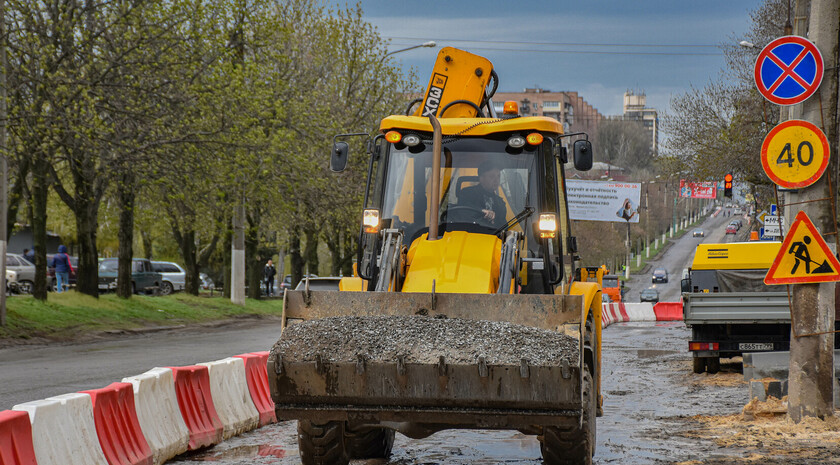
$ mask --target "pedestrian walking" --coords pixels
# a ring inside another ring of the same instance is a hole
[[[276,275],[276,269],[271,259],[269,259],[264,269],[264,278],[266,286],[266,294],[269,296],[273,296],[274,293],[273,288],[274,283],[274,279]]]
[[[56,279],[56,290],[59,294],[65,290],[65,286],[69,286],[69,279],[70,275],[73,270],[69,255],[67,253],[67,247],[61,244],[58,248],[58,253],[54,255],[50,266],[54,267]]]

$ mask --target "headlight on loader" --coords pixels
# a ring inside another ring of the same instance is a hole
[[[379,210],[375,209],[365,209],[363,213],[363,225],[365,233],[378,233],[380,224],[380,215]]]
[[[544,213],[540,215],[538,225],[538,230],[539,228],[541,238],[555,238],[557,230],[557,226],[556,215],[553,213]]]

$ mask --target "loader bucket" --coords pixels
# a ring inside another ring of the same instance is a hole
[[[531,430],[541,425],[577,425],[582,409],[582,299],[578,296],[345,292],[323,291],[286,291],[284,303],[283,324],[334,317],[357,317],[353,321],[382,321],[384,317],[428,317],[411,319],[418,324],[439,324],[440,320],[460,322],[462,326],[479,325],[479,320],[532,327],[572,338],[569,358],[555,363],[534,363],[518,356],[515,344],[504,363],[494,363],[480,356],[473,361],[449,360],[443,357],[418,363],[399,355],[393,359],[370,359],[352,354],[317,354],[307,359],[294,356],[291,350],[284,352],[283,336],[272,350],[268,363],[269,381],[278,419],[305,419],[322,421],[346,421],[357,424],[421,425],[430,431],[452,428],[487,428]],[[380,329],[384,338],[389,328]],[[326,331],[323,337],[333,337]]]

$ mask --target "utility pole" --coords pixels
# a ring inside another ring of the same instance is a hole
[[[7,312],[6,303],[6,271],[7,233],[8,229],[7,218],[8,166],[6,149],[7,145],[7,87],[6,70],[7,66],[6,45],[5,0],[0,0],[0,257],[4,257],[0,261],[0,326],[6,326],[6,316]]]
[[[793,34],[809,38],[817,47],[823,56],[825,71],[821,85],[817,92],[803,103],[782,109],[781,119],[800,119],[808,121],[821,128],[828,138],[832,154],[826,174],[814,184],[801,190],[788,192],[785,197],[785,217],[794,218],[799,210],[805,211],[823,235],[834,237],[837,244],[836,219],[833,212],[837,186],[832,184],[831,175],[836,173],[838,151],[838,79],[837,75],[838,57],[838,33],[840,29],[840,0],[811,0],[807,32],[801,29],[807,22],[797,20]],[[789,374],[788,414],[795,423],[806,417],[827,417],[833,415],[834,331],[835,282],[818,284],[797,284],[792,286],[792,327]],[[807,3],[800,0],[796,2],[796,19],[805,15]]]
[[[246,272],[245,259],[245,207],[244,182],[241,193],[237,201],[233,218],[233,235],[231,257],[231,302],[240,305],[245,305],[245,276]],[[245,18],[243,2],[238,2],[238,23],[232,32],[231,43],[236,52],[236,58],[237,67],[243,66],[245,50],[244,25]]]

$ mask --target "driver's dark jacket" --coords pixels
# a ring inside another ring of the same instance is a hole
[[[473,207],[479,210],[492,210],[495,214],[495,219],[493,222],[483,218],[478,223],[487,224],[497,228],[503,226],[506,222],[506,205],[503,199],[494,192],[489,192],[480,185],[475,185],[462,189],[459,196],[458,205],[461,206]]]

